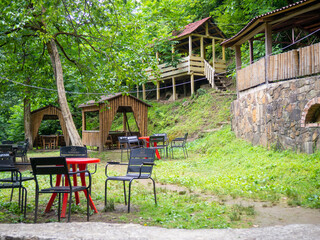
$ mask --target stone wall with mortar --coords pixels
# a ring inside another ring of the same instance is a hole
[[[291,80],[266,85],[240,93],[238,99],[233,102],[231,107],[232,117],[232,128],[237,137],[250,141],[255,145],[261,145],[269,147],[275,146],[303,152],[311,153],[316,149],[320,149],[320,125],[316,123],[312,124],[305,124],[305,117],[310,106],[316,104],[320,104],[320,75]]]

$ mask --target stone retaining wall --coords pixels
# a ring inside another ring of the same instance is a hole
[[[316,149],[320,149],[320,142],[319,138],[320,130],[319,124],[305,124],[305,117],[310,106],[318,103],[320,111],[320,75],[310,77],[269,84],[241,93],[237,100],[233,102],[231,107],[232,117],[232,128],[237,137],[245,139],[251,142],[255,145],[261,145],[269,147],[275,146],[287,149],[291,149],[303,152],[311,153]]]

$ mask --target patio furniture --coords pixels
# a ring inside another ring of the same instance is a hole
[[[183,150],[184,155],[185,159],[187,155],[188,158],[187,147],[186,149],[186,144],[188,133],[187,133],[183,136],[185,137],[176,138],[171,141],[171,154],[173,159],[173,149],[178,148],[182,148]]]
[[[131,150],[130,155],[129,163],[112,162],[108,162],[105,168],[105,173],[107,178],[105,184],[105,206],[107,206],[107,184],[109,180],[121,181],[123,182],[124,192],[125,203],[127,206],[127,202],[125,182],[128,181],[129,183],[128,207],[128,212],[130,212],[131,185],[133,180],[146,179],[151,179],[153,183],[153,187],[155,204],[157,204],[156,198],[156,194],[155,183],[151,176],[154,163],[155,155],[155,149],[145,148],[136,148]],[[127,172],[125,176],[108,176],[108,165],[127,165]]]
[[[58,219],[60,222],[61,194],[69,194],[69,203],[68,222],[70,222],[71,208],[72,197],[72,193],[82,191],[86,191],[87,205],[87,221],[89,221],[89,196],[88,191],[91,186],[91,176],[89,171],[85,170],[73,172],[69,172],[67,162],[65,157],[42,157],[38,158],[30,158],[32,169],[33,174],[35,178],[36,185],[35,204],[35,215],[34,222],[36,223],[37,219],[37,215],[39,198],[40,193],[58,194]],[[84,173],[88,171],[89,179],[89,184],[86,186],[73,186],[70,180],[70,176],[75,175],[79,173]],[[61,178],[62,173],[66,179],[66,186],[53,185],[53,176],[56,176],[56,180],[57,179]],[[41,189],[38,180],[38,175],[45,176],[48,180],[44,182],[50,183],[50,187],[47,186]]]
[[[121,155],[121,163],[122,161],[122,156],[123,150],[126,150],[127,154],[127,158],[129,158],[129,154],[130,150],[136,148],[140,148],[141,146],[140,142],[137,136],[121,136],[123,137],[118,137],[119,145],[120,143]]]
[[[17,157],[21,158],[21,162],[26,163],[28,162],[27,153],[28,147],[27,149],[27,145],[28,144],[24,143],[21,145],[18,144],[15,152],[15,156],[17,159]]]
[[[14,144],[14,141],[7,140],[5,140],[1,142],[3,143],[1,144]]]
[[[88,157],[87,153],[87,149],[86,147],[78,146],[65,146],[60,148],[60,155],[61,157],[72,158],[86,158]],[[97,164],[95,164],[95,168],[94,172],[90,172],[91,174],[92,175],[96,173],[97,169]]]
[[[5,178],[1,178],[0,181],[0,189],[12,189],[11,194],[10,201],[12,201],[13,194],[13,190],[16,188],[20,189],[19,190],[19,195],[18,199],[19,203],[18,203],[21,210],[24,214],[24,217],[26,217],[26,211],[27,193],[27,189],[21,184],[25,181],[33,180],[33,177],[23,177],[20,171],[16,168],[14,164],[13,157],[8,153],[0,153],[0,172],[6,172],[10,173],[10,176]]]
[[[164,135],[157,135],[159,136],[152,135],[151,137],[150,135],[149,142],[150,148],[158,150],[164,150],[165,152],[165,156],[168,157],[168,153],[167,148],[165,137]],[[163,158],[165,158],[164,156]]]
[[[167,158],[168,156],[169,141],[168,137],[166,133],[160,133],[156,134],[153,134],[153,136],[164,136],[164,144],[163,146],[165,147]]]

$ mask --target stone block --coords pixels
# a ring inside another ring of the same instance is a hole
[[[304,147],[303,151],[307,153],[308,154],[312,154],[313,152],[313,142],[306,142],[302,145],[304,145]]]

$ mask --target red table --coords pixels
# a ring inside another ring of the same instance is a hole
[[[150,147],[150,141],[149,143],[150,137],[151,136],[142,136],[144,137],[139,137],[140,140],[145,140],[146,142],[147,147]],[[158,159],[161,159],[158,149],[157,148],[155,152]],[[155,148],[157,145],[157,143],[154,143]]]
[[[66,158],[66,161],[69,167],[70,164],[73,170],[73,171],[77,171],[77,166],[78,164],[79,171],[87,170],[86,169],[87,164],[100,162],[100,158]],[[68,199],[68,193],[64,193],[63,199],[61,217],[65,218]],[[57,193],[53,193],[49,201],[45,210],[45,212],[49,212],[54,201],[57,195]],[[93,209],[95,213],[99,213],[98,212],[92,200],[90,194],[89,197],[89,202],[91,209]],[[85,175],[84,171],[83,173],[80,173],[80,177],[82,186],[86,186]],[[61,175],[58,175],[56,181],[56,186],[60,186],[61,182]],[[78,192],[75,192],[76,204],[78,205],[80,202],[80,200]],[[73,186],[77,186],[77,176],[73,177]],[[67,179],[65,179],[65,186],[66,186],[70,185]],[[86,190],[83,191],[86,197],[88,193]]]

